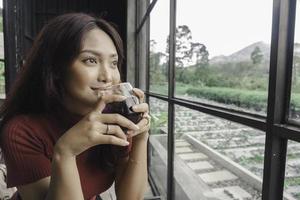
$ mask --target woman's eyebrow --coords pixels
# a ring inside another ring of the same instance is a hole
[[[88,49],[80,51],[80,53],[90,53],[95,55],[99,57],[103,56],[102,55],[102,54],[94,50],[91,50]],[[118,55],[115,53],[113,53],[109,56],[112,58],[118,58]]]

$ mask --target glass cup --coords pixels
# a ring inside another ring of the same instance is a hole
[[[103,113],[116,113],[121,115],[127,118],[136,124],[137,123],[142,119],[142,113],[135,112],[132,110],[132,106],[133,106],[140,103],[138,98],[134,93],[132,89],[134,89],[133,88],[129,82],[125,82],[115,85],[113,85],[105,89],[104,93],[109,94],[115,94],[124,96],[127,98],[123,101],[119,102],[113,102],[106,104],[106,106],[102,112]]]

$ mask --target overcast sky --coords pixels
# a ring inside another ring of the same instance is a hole
[[[177,25],[188,25],[192,32],[193,41],[202,43],[206,45],[211,57],[218,55],[229,55],[255,42],[262,41],[266,43],[270,43],[271,35],[272,11],[272,0],[187,0],[177,0]],[[166,39],[169,32],[169,0],[158,0],[154,9],[151,14],[151,39],[154,39],[157,43],[157,50],[161,51],[165,51],[166,47]],[[295,42],[300,43],[300,0],[297,0],[297,11],[296,23]],[[0,6],[2,7],[3,0],[0,0]]]
[[[177,25],[188,25],[192,33],[193,41],[202,43],[206,45],[210,54],[210,57],[218,55],[229,55],[255,42],[262,41],[269,44],[271,39],[272,9],[272,0],[186,0],[177,0]],[[150,37],[158,42],[157,50],[164,51],[166,48],[166,38],[168,34],[169,7],[168,0],[159,0],[151,14],[151,35]],[[300,35],[299,13],[298,15],[296,35]],[[297,8],[300,13],[300,6],[298,2]],[[300,38],[296,36],[295,40],[299,42]]]

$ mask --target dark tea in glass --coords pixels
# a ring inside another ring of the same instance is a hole
[[[137,123],[142,119],[142,113],[137,113],[132,110],[132,106],[139,104],[139,99],[134,94],[132,90],[133,89],[130,83],[126,82],[125,83],[121,83],[117,85],[114,85],[108,88],[107,87],[107,91],[111,91],[112,94],[117,94],[125,96],[126,97],[125,101],[108,103],[102,112],[103,113],[116,113],[121,115],[127,118],[136,124]]]

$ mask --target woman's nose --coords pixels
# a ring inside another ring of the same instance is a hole
[[[108,66],[104,65],[99,68],[98,77],[98,81],[101,82],[105,82],[107,83],[112,82],[112,74],[111,74]]]

